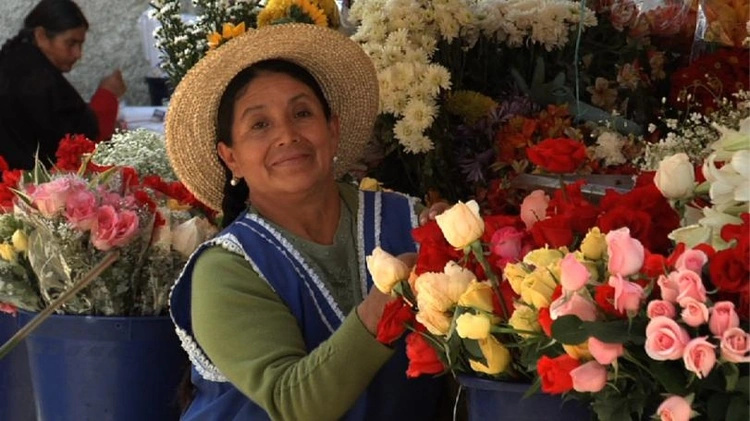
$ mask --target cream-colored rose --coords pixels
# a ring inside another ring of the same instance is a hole
[[[544,248],[536,249],[526,254],[522,262],[537,267],[547,267],[561,260],[568,251],[565,249],[550,249],[546,247]]]
[[[16,230],[11,237],[11,241],[16,252],[23,252],[27,251],[28,247],[28,239],[26,233],[22,230]]]
[[[525,278],[530,272],[526,270],[525,265],[521,263],[517,263],[513,264],[509,263],[504,267],[503,271],[503,275],[506,280],[510,283],[511,287],[515,293],[520,295],[521,286]]]
[[[511,362],[511,357],[508,349],[497,340],[494,336],[490,335],[485,339],[478,341],[481,350],[487,361],[486,365],[480,362],[472,360],[469,361],[471,368],[475,371],[493,375],[501,373],[505,371]]]
[[[472,200],[466,203],[459,202],[435,218],[447,242],[457,249],[462,249],[469,245],[481,237],[484,231],[484,222],[479,213],[479,207],[476,201]]]
[[[447,335],[451,324],[451,317],[445,313],[429,309],[421,308],[416,315],[416,320],[427,328],[430,333],[443,336]]]
[[[601,259],[605,252],[607,245],[605,239],[605,235],[600,231],[598,227],[593,227],[585,236],[581,244],[580,249],[586,259],[595,260]]]
[[[372,255],[366,257],[366,264],[375,285],[381,292],[389,294],[395,285],[409,277],[410,269],[404,262],[378,247],[373,250]]]
[[[2,243],[0,246],[0,258],[7,261],[11,262],[16,260],[17,254],[12,244],[6,243]]]
[[[522,304],[518,304],[508,322],[510,326],[517,330],[531,332],[541,332],[541,327],[538,321],[538,312],[530,307]],[[531,336],[531,333],[519,333],[520,336],[525,337]]]
[[[487,282],[479,282],[472,280],[464,293],[459,297],[458,305],[466,307],[471,307],[483,310],[491,313],[493,310],[492,298],[493,294],[492,286]]]
[[[687,154],[683,153],[680,153],[664,158],[660,163],[654,179],[654,183],[663,195],[665,197],[669,199],[686,199],[693,195],[695,184],[694,168]]]
[[[490,334],[491,322],[489,317],[483,314],[476,315],[468,313],[462,313],[456,320],[456,331],[461,338],[475,339],[477,340],[486,338]]]
[[[420,310],[430,310],[440,312],[446,312],[453,306],[454,302],[452,302],[445,291],[448,287],[450,278],[445,273],[425,272],[417,277],[415,284],[417,292],[417,304]]]
[[[199,217],[194,217],[180,224],[172,230],[172,246],[183,256],[188,257],[196,250],[198,246],[217,231],[205,218]]]
[[[551,301],[551,297],[557,285],[550,272],[545,268],[539,268],[527,276],[524,280],[521,286],[520,290],[521,299],[527,304],[533,305],[537,309],[550,306]]]

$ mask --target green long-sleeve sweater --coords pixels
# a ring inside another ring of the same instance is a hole
[[[393,351],[380,343],[367,331],[354,310],[361,299],[355,242],[356,235],[357,191],[350,186],[340,185],[342,201],[342,216],[333,245],[323,246],[302,239],[282,230],[326,283],[342,310],[349,313],[340,327],[325,342],[308,354],[296,319],[278,296],[241,256],[218,247],[208,249],[198,258],[193,272],[191,301],[193,329],[198,342],[216,367],[242,392],[266,410],[272,419],[295,420],[330,420],[339,418],[349,409]]]

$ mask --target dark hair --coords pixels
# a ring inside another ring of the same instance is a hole
[[[29,13],[25,18],[23,26],[16,35],[5,42],[0,50],[0,60],[12,48],[23,43],[29,43],[33,41],[33,30],[37,27],[42,27],[45,31],[47,37],[52,38],[68,30],[83,27],[88,30],[89,24],[83,13],[77,4],[70,0],[41,0]]]
[[[217,124],[218,128],[218,141],[232,146],[231,130],[233,123],[235,100],[244,93],[249,83],[259,75],[265,72],[280,73],[287,75],[303,83],[311,88],[322,105],[326,119],[329,120],[331,116],[331,109],[317,81],[307,70],[296,64],[281,60],[265,60],[257,63],[241,71],[230,81],[221,98],[218,110]],[[231,186],[232,174],[220,159],[220,162],[225,169],[224,197],[222,204],[222,224],[225,228],[245,210],[249,189],[244,180],[240,180],[237,186]]]

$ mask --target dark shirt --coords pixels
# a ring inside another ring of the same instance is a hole
[[[79,94],[63,75],[36,46],[30,43],[22,43],[12,47],[0,60],[0,153],[8,163],[11,169],[31,169],[34,165],[34,158],[38,149],[40,160],[48,166],[55,161],[55,152],[60,140],[68,133],[83,133],[90,139],[96,139],[99,131],[96,115]]]

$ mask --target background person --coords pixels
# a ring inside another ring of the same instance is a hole
[[[118,110],[118,99],[127,91],[121,73],[117,70],[103,79],[88,105],[63,74],[70,71],[81,56],[89,24],[78,6],[71,0],[41,0],[24,19],[23,28],[0,48],[0,153],[12,169],[31,169],[34,164],[34,158],[38,150],[41,161],[46,164],[54,162],[54,155],[60,139],[69,133],[82,133],[92,140],[107,140],[114,131]]]

